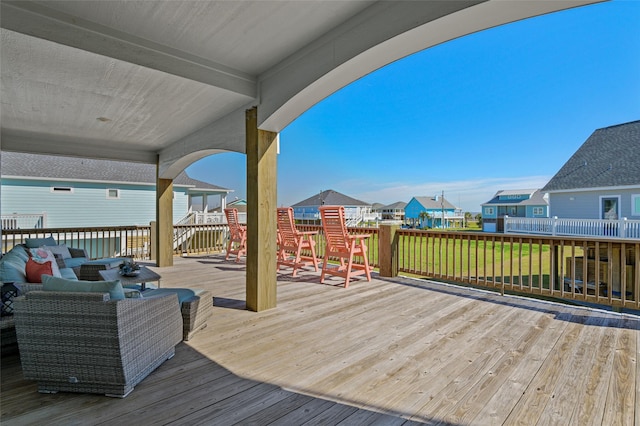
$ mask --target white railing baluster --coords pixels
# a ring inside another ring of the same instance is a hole
[[[636,239],[640,239],[640,220],[628,220],[626,217],[619,220],[595,219],[580,219],[560,218],[556,217],[550,218],[515,218],[504,215],[504,233],[511,233],[537,234],[550,235],[573,236],[592,236],[612,238]]]

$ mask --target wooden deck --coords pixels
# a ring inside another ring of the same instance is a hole
[[[297,425],[302,424],[455,424],[640,425],[640,356],[639,321],[637,317],[489,293],[413,279],[375,280],[369,283],[358,278],[346,289],[334,285],[342,281],[334,278],[321,286],[318,273],[302,272],[294,279],[283,270],[278,281],[278,307],[258,314],[244,310],[244,264],[213,257],[176,258],[174,268],[153,268],[163,276],[162,287],[200,287],[209,289],[215,298],[214,314],[207,328],[177,347],[176,356],[159,367],[125,399],[114,399],[98,395],[61,393],[53,395],[37,394],[35,383],[22,380],[18,356],[2,358],[1,423],[9,425],[44,424],[84,425],[215,424]]]

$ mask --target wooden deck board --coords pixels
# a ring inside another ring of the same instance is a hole
[[[278,307],[258,314],[244,310],[246,267],[216,255],[191,258],[176,258],[173,268],[152,268],[162,275],[161,286],[203,288],[209,290],[215,299],[214,314],[206,328],[176,348],[176,356],[159,367],[125,399],[113,399],[98,395],[61,393],[53,395],[37,394],[35,383],[22,380],[17,356],[2,359],[1,423],[11,424],[117,425],[126,424],[255,424],[298,425],[370,424],[399,425],[450,423],[479,425],[510,424],[639,424],[640,334],[637,317],[496,294],[426,281],[401,278],[390,280],[354,280],[348,288],[319,284],[318,273],[304,271],[296,278],[280,272],[278,284]]]

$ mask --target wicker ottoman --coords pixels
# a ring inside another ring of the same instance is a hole
[[[101,281],[102,277],[99,275],[99,271],[105,270],[113,268],[118,268],[121,263],[123,262],[124,258],[104,258],[102,259],[98,259],[92,260],[82,264],[79,269],[79,273],[76,274],[80,280],[91,281]]]
[[[209,290],[180,288],[158,288],[160,289],[148,290],[142,293],[144,298],[151,297],[168,293],[177,293],[180,304],[181,312],[183,319],[183,340],[187,341],[198,331],[204,329],[207,325],[207,320],[213,313],[213,298]]]

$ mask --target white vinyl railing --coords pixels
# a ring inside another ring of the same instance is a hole
[[[45,212],[38,214],[7,214],[1,216],[1,228],[6,230],[15,229],[41,229],[47,227],[46,220],[47,216]]]
[[[582,219],[560,218],[556,217],[550,218],[530,218],[512,217],[504,216],[504,233],[517,233],[547,235],[571,236],[599,237],[629,239],[640,239],[640,220],[628,220],[626,217],[618,220],[594,219]]]
[[[226,224],[227,222],[225,214],[221,212],[194,212],[192,214],[194,218],[193,224],[199,224],[197,225],[208,224]],[[247,218],[247,212],[238,212],[238,219],[241,224],[246,224]]]

